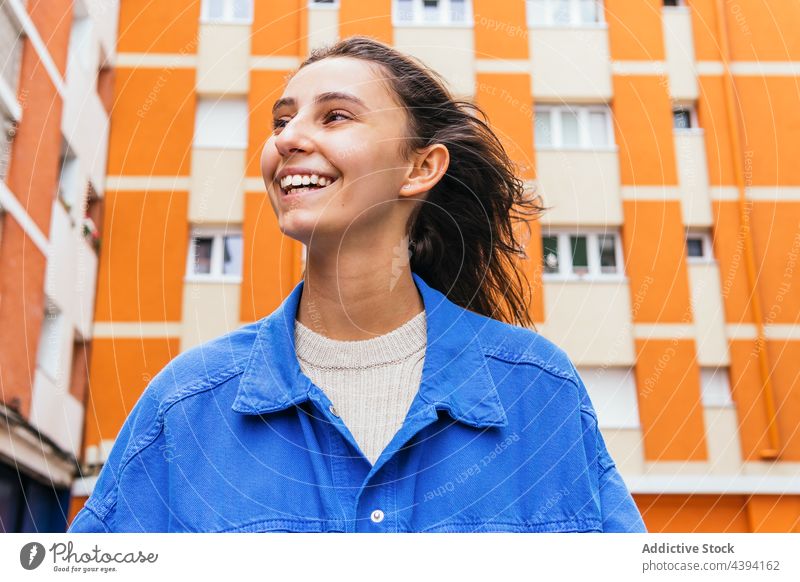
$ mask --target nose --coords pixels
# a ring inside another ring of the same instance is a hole
[[[298,113],[290,120],[286,121],[284,126],[280,130],[275,139],[275,146],[282,157],[286,157],[299,152],[307,152],[313,149],[312,129],[310,121],[306,120],[302,113]]]

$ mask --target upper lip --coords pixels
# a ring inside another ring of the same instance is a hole
[[[304,167],[285,167],[276,174],[276,179],[279,183],[286,175],[310,175],[314,174],[328,178],[336,179],[337,175],[334,173],[325,171],[321,171]]]

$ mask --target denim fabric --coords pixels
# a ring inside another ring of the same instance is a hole
[[[599,431],[595,411],[575,367],[562,350],[532,330],[504,323],[461,308],[412,273],[426,310],[428,342],[420,387],[402,427],[372,467],[320,388],[301,372],[294,350],[294,326],[303,280],[271,315],[178,355],[151,381],[123,425],[89,499],[68,532],[642,532],[646,528]]]

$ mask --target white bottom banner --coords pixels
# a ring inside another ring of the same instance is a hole
[[[751,580],[755,581],[800,580],[800,536],[793,534],[366,534],[340,535],[320,534],[6,534],[0,535],[0,572],[3,580],[99,579],[104,580],[154,580],[223,577],[254,575],[263,580],[279,579],[340,581],[408,580],[415,582],[441,580],[536,580],[565,577],[586,580]]]

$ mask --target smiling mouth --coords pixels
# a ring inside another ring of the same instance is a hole
[[[325,189],[333,184],[337,183],[339,178],[338,177],[329,182],[324,186],[314,185],[314,184],[294,186],[289,186],[285,188],[279,186],[281,193],[283,197],[300,195],[314,192]]]

